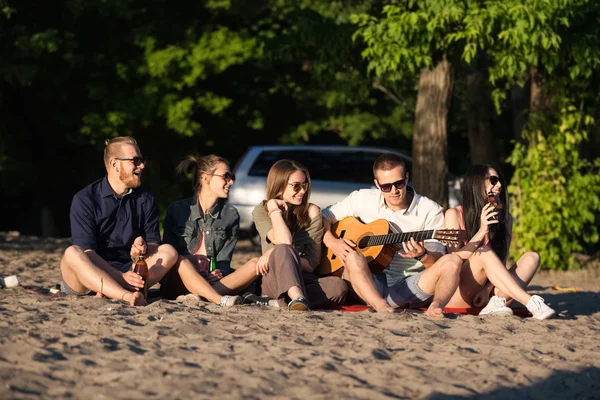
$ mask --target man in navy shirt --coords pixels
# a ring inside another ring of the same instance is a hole
[[[66,251],[61,262],[62,282],[62,291],[68,294],[85,295],[93,291],[99,296],[104,295],[111,298],[125,301],[132,305],[145,305],[146,301],[138,290],[144,286],[143,278],[132,272],[132,261],[144,254],[149,268],[149,287],[157,283],[176,262],[179,256],[174,248],[167,244],[159,245],[160,239],[158,224],[159,210],[154,198],[148,191],[141,187],[141,176],[146,165],[135,139],[128,137],[118,137],[106,141],[104,160],[107,174],[104,178],[89,185],[75,195],[72,202],[70,213],[72,244]]]

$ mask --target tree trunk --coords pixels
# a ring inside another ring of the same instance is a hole
[[[493,105],[490,98],[491,93],[489,89],[487,76],[479,70],[475,70],[467,76],[467,96],[468,100],[467,125],[468,137],[472,164],[490,164],[498,167],[499,161],[495,132],[492,125]]]
[[[412,175],[412,183],[418,193],[424,195],[433,200],[445,208],[448,202],[447,177],[448,168],[447,163],[447,118],[453,86],[453,72],[449,61],[443,60],[432,70],[422,70],[420,75],[418,95],[416,109],[412,156],[413,160]]]
[[[514,84],[511,88],[510,102],[512,115],[512,122],[514,138],[518,141],[522,141],[522,132],[528,119],[528,113],[530,97],[531,85],[528,80],[523,87]]]
[[[550,98],[547,94],[542,91],[541,86],[540,77],[537,73],[537,69],[533,66],[530,70],[531,91],[530,98],[530,104],[529,108],[530,114],[533,113],[546,110],[550,108]]]

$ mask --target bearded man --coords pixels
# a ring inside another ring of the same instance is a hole
[[[61,262],[62,279],[61,290],[64,294],[77,295],[86,295],[94,291],[99,297],[103,296],[127,302],[132,305],[144,305],[148,303],[139,290],[144,287],[144,280],[132,271],[132,261],[144,255],[149,268],[148,283],[149,287],[158,282],[177,261],[179,255],[174,248],[167,244],[160,245],[160,238],[158,221],[159,210],[154,198],[147,190],[141,187],[142,174],[147,165],[135,139],[131,137],[116,137],[105,142],[104,162],[107,173],[105,177],[87,186],[74,196],[70,211],[70,220],[72,239],[72,246],[67,248]]]

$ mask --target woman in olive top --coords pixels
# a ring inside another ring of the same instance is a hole
[[[277,300],[280,307],[287,306],[291,310],[303,311],[328,302],[343,303],[348,288],[343,280],[334,276],[319,278],[313,273],[320,260],[323,226],[320,207],[309,203],[311,189],[310,176],[306,168],[297,162],[289,160],[280,160],[271,167],[267,180],[266,199],[254,209],[253,216],[256,227],[260,235],[263,255],[258,259],[257,270],[262,276],[262,293]]]
[[[228,196],[229,190],[235,179],[226,160],[214,155],[200,157],[188,156],[177,167],[178,172],[183,173],[193,172],[194,197],[177,201],[169,205],[164,223],[163,242],[171,244],[180,254],[179,262],[161,282],[161,296],[172,299],[181,294],[194,293],[214,303],[224,306],[229,306],[243,302],[240,296],[231,296],[249,285],[258,276],[256,270],[257,257],[233,272],[230,267],[231,258],[237,241],[236,234],[239,228],[239,214],[235,208],[223,203]],[[209,266],[211,257],[215,260],[216,269],[210,273]]]

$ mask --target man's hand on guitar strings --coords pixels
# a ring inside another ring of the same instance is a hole
[[[411,236],[410,241],[401,243],[405,253],[399,251],[398,254],[403,258],[413,258],[418,257],[424,254],[425,250],[424,246],[422,241],[418,242],[413,238]]]

